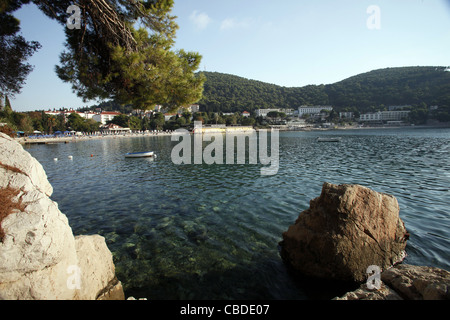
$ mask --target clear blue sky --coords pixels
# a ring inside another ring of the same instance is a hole
[[[175,0],[174,14],[180,27],[177,36],[176,48],[199,52],[203,56],[201,70],[222,72],[289,87],[296,87],[311,84],[327,84],[336,82],[357,74],[381,68],[407,66],[450,66],[450,0],[276,0]],[[59,63],[59,54],[63,51],[64,33],[60,25],[44,16],[34,5],[26,5],[14,14],[21,20],[22,32],[26,39],[39,41],[44,47],[29,60],[35,67],[21,93],[11,100],[13,110],[24,111],[66,107],[77,108],[98,103],[94,101],[84,103],[72,92],[70,84],[62,83],[54,72],[54,66]],[[376,12],[367,10],[373,4],[379,9],[379,20],[374,19]],[[378,30],[370,28],[368,26],[379,26]]]

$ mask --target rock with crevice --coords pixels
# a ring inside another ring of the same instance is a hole
[[[283,235],[283,239],[280,243],[282,259],[303,275],[326,279],[361,282],[367,278],[367,268],[372,265],[379,266],[383,271],[402,261],[406,255],[405,250],[408,235],[403,222],[399,216],[399,206],[397,200],[394,196],[378,192],[359,185],[336,185],[328,183],[324,183],[321,194],[318,198],[311,200],[309,208],[301,213],[296,221]]]
[[[8,204],[7,209],[0,211],[0,299],[54,300],[95,299],[116,279],[111,253],[106,246],[104,238],[97,236],[79,237],[75,238],[67,218],[58,208],[58,204],[50,199],[53,189],[41,164],[27,152],[12,138],[0,133],[0,190],[6,191],[7,199],[0,199]],[[116,282],[116,288],[123,293],[120,282]]]

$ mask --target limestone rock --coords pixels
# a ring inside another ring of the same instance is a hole
[[[381,280],[406,299],[413,300],[450,300],[450,272],[439,268],[423,266],[414,266],[405,264],[401,264],[393,268],[392,268],[382,273]]]
[[[4,134],[0,133],[0,143],[2,146],[0,158],[0,169],[2,170],[0,176],[0,186],[3,187],[7,185],[16,188],[24,188],[24,191],[27,192],[32,189],[36,189],[49,197],[53,193],[53,189],[47,178],[46,174],[41,164],[27,152],[24,152],[23,147],[12,138]],[[9,175],[3,174],[7,168],[13,169],[14,171],[9,170]]]
[[[115,277],[111,254],[107,248],[103,238],[96,236],[75,239],[67,218],[59,209],[57,204],[49,198],[53,191],[41,164],[11,138],[0,132],[0,188],[2,205],[0,207],[0,299],[54,300],[95,299]],[[78,285],[80,281],[85,284],[84,288]],[[79,270],[83,271],[80,277]]]
[[[310,201],[310,208],[302,212],[294,224],[283,234],[283,239],[280,243],[282,258],[294,268],[304,275],[327,279],[362,282],[367,278],[366,271],[369,266],[375,265],[384,270],[403,260],[406,254],[405,249],[408,236],[403,222],[399,216],[399,206],[395,196],[380,193],[359,185],[336,185],[325,183],[320,196]]]
[[[117,286],[120,290],[122,286],[115,276],[115,267],[113,263],[112,255],[107,246],[104,238],[98,235],[91,236],[77,236],[75,239],[76,248],[78,259],[78,264],[80,275],[79,294],[79,299],[86,300],[91,300],[96,299],[100,296],[105,297],[113,295],[113,288]]]
[[[125,300],[125,297],[122,285],[120,281],[119,282],[117,278],[114,278],[108,285],[106,288],[104,288],[102,292],[98,295],[96,299],[99,300]]]
[[[415,266],[404,264],[399,264],[381,274],[382,285],[379,290],[369,290],[364,283],[357,290],[347,293],[341,297],[337,297],[333,300],[427,300],[450,300],[450,272],[438,268],[421,266]]]
[[[352,291],[347,293],[341,297],[337,297],[332,300],[403,300],[400,295],[393,290],[389,287],[382,283],[380,290],[372,290],[368,289],[366,285],[364,284],[354,291]]]

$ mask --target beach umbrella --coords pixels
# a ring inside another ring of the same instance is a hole
[[[42,133],[41,132],[37,130],[36,130],[32,133],[38,134]]]

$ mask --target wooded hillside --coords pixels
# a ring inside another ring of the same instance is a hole
[[[445,107],[450,105],[450,74],[445,67],[402,67],[381,69],[358,75],[333,84],[323,85],[310,85],[303,87],[289,88],[248,79],[232,75],[213,72],[203,72],[207,79],[204,85],[203,99],[199,102],[203,111],[219,111],[223,112],[250,111],[262,108],[297,108],[302,105],[332,105],[338,110],[349,110],[365,112],[383,109],[388,106],[397,105],[429,106],[436,105]]]

